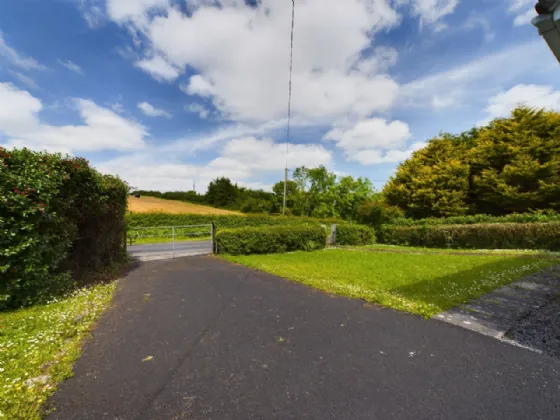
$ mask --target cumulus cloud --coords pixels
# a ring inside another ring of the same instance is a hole
[[[4,57],[13,65],[22,68],[26,70],[45,70],[48,68],[38,62],[32,57],[27,57],[23,55],[7,44],[3,37],[3,35],[0,31],[0,56]]]
[[[506,91],[501,92],[489,99],[487,108],[485,110],[487,117],[478,124],[482,125],[495,118],[507,117],[513,109],[520,105],[524,105],[532,107],[549,109],[560,110],[560,91],[554,90],[552,86],[544,86],[519,84]]]
[[[77,151],[115,150],[130,150],[145,147],[144,139],[148,134],[143,126],[133,121],[125,119],[108,109],[99,106],[90,100],[75,98],[73,102],[83,121],[84,125],[74,125],[54,126],[41,122],[38,114],[43,108],[41,101],[26,91],[20,90],[10,83],[0,83],[0,131],[6,139],[4,147],[25,147],[70,153]]]
[[[240,121],[263,121],[284,117],[286,112],[289,47],[289,31],[291,15],[291,2],[264,0],[253,7],[240,0],[219,0],[211,2],[200,1],[190,7],[192,11],[188,16],[174,7],[168,7],[165,13],[147,14],[145,8],[141,13],[148,18],[147,24],[135,25],[135,30],[141,31],[149,43],[150,58],[139,61],[135,64],[161,81],[174,81],[187,66],[197,71],[189,77],[184,89],[189,94],[209,98],[218,111],[228,118]],[[296,41],[294,46],[293,107],[294,115],[324,121],[349,115],[365,116],[377,111],[387,110],[392,104],[398,92],[398,84],[383,73],[396,59],[396,51],[388,48],[375,50],[373,57],[364,58],[362,53],[370,48],[376,33],[394,26],[400,22],[400,18],[387,0],[309,0],[296,5]]]
[[[281,180],[285,163],[285,145],[277,143],[267,138],[246,137],[228,140],[220,150],[219,156],[206,164],[193,164],[167,160],[169,156],[161,154],[143,153],[115,159],[97,166],[101,171],[118,175],[135,187],[144,189],[171,190],[183,190],[195,182],[199,191],[204,191],[209,183],[215,178],[224,176],[241,185],[269,189],[270,185],[262,182],[263,176],[270,175]],[[295,166],[306,165],[310,166],[327,165],[332,162],[332,156],[330,152],[320,145],[293,145],[287,159]]]
[[[58,60],[58,63],[69,70],[79,74],[83,75],[84,73],[81,67],[75,63],[70,60]]]
[[[404,160],[411,154],[415,147],[419,147],[420,142],[411,148],[406,149],[406,143],[411,137],[411,135],[408,124],[401,121],[396,121],[388,122],[387,120],[379,118],[372,118],[357,122],[353,127],[345,128],[336,127],[324,136],[324,140],[329,141],[335,141],[338,148],[343,149],[349,161],[356,161],[365,165],[384,163],[395,163]]]
[[[146,115],[152,117],[160,117],[171,118],[172,116],[171,114],[162,109],[160,109],[156,108],[147,102],[142,102],[137,104],[137,107]]]
[[[134,65],[139,68],[150,74],[155,80],[162,82],[171,82],[178,78],[181,72],[174,66],[161,56],[157,55],[151,58],[136,61]]]

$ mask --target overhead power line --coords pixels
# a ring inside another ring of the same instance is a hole
[[[284,182],[283,214],[285,215],[286,210],[287,198],[288,164],[288,160],[290,139],[291,119],[291,108],[292,86],[293,58],[294,31],[295,19],[295,0],[292,0],[292,13],[291,32],[290,55],[289,79],[288,100],[288,109],[287,126],[286,149],[286,160]]]

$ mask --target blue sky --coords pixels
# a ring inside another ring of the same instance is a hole
[[[441,131],[458,132],[508,114],[517,103],[556,109],[560,107],[558,64],[530,22],[534,0],[296,0],[293,96],[293,127],[290,149],[286,154],[286,118],[291,1],[287,0],[42,0],[3,0],[0,4],[0,143],[5,147],[26,147],[85,156],[102,172],[117,174],[134,187],[163,190],[190,189],[194,181],[200,193],[215,176],[227,176],[242,185],[266,189],[282,178],[286,159],[290,168],[323,164],[340,174],[369,177],[380,189],[401,161]]]

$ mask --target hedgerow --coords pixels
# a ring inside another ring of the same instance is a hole
[[[560,222],[560,213],[551,212],[521,213],[514,213],[503,216],[494,216],[483,214],[442,218],[426,218],[422,219],[402,218],[397,218],[391,221],[390,224],[399,226],[438,225],[480,224],[491,223],[535,223]]]
[[[341,224],[336,226],[336,245],[370,245],[375,243],[375,230],[367,226],[348,224]]]
[[[0,309],[27,305],[48,300],[51,296],[64,293],[71,289],[75,281],[79,282],[125,260],[124,246],[125,219],[128,186],[114,177],[102,175],[90,167],[85,159],[66,157],[57,154],[39,153],[26,149],[9,151],[0,147],[0,278]]]
[[[556,251],[560,250],[560,222],[552,222],[548,223],[503,223],[460,225],[438,225],[406,226],[384,225],[378,235],[378,239],[381,243],[399,245],[444,248],[487,249],[535,249]]]
[[[240,255],[281,253],[300,250],[311,251],[324,248],[326,244],[327,233],[325,229],[319,225],[295,225],[291,226],[274,226],[246,227],[234,229],[226,229],[218,232],[216,235],[217,253],[221,254]]]
[[[187,214],[173,214],[157,212],[149,213],[129,213],[127,216],[127,223],[130,228],[141,227],[172,226],[180,226],[215,223],[218,230],[224,229],[257,226],[290,225],[323,224],[327,225],[340,223],[340,219],[322,219],[302,217],[290,217],[259,215],[209,215]]]

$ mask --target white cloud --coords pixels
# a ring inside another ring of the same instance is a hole
[[[153,78],[159,81],[166,82],[171,82],[175,80],[180,75],[180,71],[174,66],[168,63],[163,57],[157,55],[149,59],[144,59],[136,61],[134,65],[139,68],[150,74]]]
[[[426,25],[431,25],[435,24],[444,17],[453,13],[458,5],[460,0],[398,0],[396,4],[410,4],[412,10],[412,14],[420,19],[421,26]],[[441,22],[434,27],[440,31],[446,27],[442,29]]]
[[[152,105],[147,102],[142,102],[137,104],[137,107],[146,115],[152,117],[161,117],[170,118],[173,116],[172,115],[164,110],[153,107]]]
[[[502,86],[513,83],[529,74],[554,74],[557,70],[558,64],[542,40],[536,40],[531,42],[515,46],[492,55],[485,56],[440,72],[432,73],[431,75],[414,80],[400,87],[399,105],[403,107],[423,107],[439,105],[449,97],[453,98],[453,102],[448,106],[457,106],[479,102],[481,98],[486,98],[500,90],[501,86],[496,84],[497,79]]]
[[[387,164],[392,164],[401,162],[407,159],[412,155],[414,151],[418,150],[426,146],[426,143],[418,142],[413,144],[407,150],[389,150],[385,152],[375,149],[359,151],[350,155],[349,160],[358,162],[364,165]]]
[[[402,147],[411,136],[408,124],[401,121],[395,121],[389,122],[384,119],[378,118],[373,118],[358,122],[356,125],[348,129],[336,128],[327,133],[324,137],[325,140],[332,140],[336,141],[337,146],[348,153],[352,153],[359,150],[372,149],[390,149]]]
[[[526,12],[518,15],[514,20],[514,26],[521,26],[525,25],[530,24],[532,19],[538,15],[534,9],[531,9]]]
[[[190,77],[185,89],[188,94],[210,98],[216,108],[227,118],[240,121],[264,121],[284,117],[286,112],[289,50],[289,28],[291,16],[291,1],[264,0],[256,7],[252,7],[239,0],[217,0],[210,5],[206,0],[191,6],[191,15],[182,14],[176,7],[169,7],[166,14],[142,14],[149,23],[135,26],[151,42],[150,51],[156,54],[154,58],[135,63],[159,80],[172,81],[188,66],[199,72]],[[293,106],[294,115],[315,120],[326,121],[349,115],[365,116],[377,111],[388,110],[396,97],[399,87],[389,76],[380,74],[395,60],[395,51],[390,49],[378,49],[373,62],[370,58],[362,58],[363,51],[370,48],[375,34],[399,23],[400,19],[387,0],[309,0],[296,4],[296,28],[294,49]]]
[[[4,57],[13,65],[22,68],[26,70],[46,70],[47,68],[43,65],[38,62],[32,57],[26,57],[22,55],[14,49],[7,44],[3,37],[3,35],[0,31],[0,56]]]
[[[254,137],[231,139],[222,147],[219,156],[206,164],[193,164],[180,162],[158,149],[156,153],[147,152],[123,157],[98,165],[98,169],[107,173],[117,174],[133,186],[141,189],[170,190],[184,190],[188,188],[195,182],[197,186],[197,191],[205,191],[209,182],[218,177],[226,176],[239,185],[270,190],[271,185],[262,182],[263,176],[270,175],[280,180],[283,176],[283,171],[285,164],[285,144],[274,143],[270,138],[258,139]],[[308,166],[327,165],[331,163],[332,159],[331,153],[319,145],[292,145],[288,158],[293,166],[307,165]]]
[[[271,138],[259,139],[255,137],[245,137],[231,140],[225,144],[220,156],[209,164],[214,168],[231,169],[241,169],[249,172],[256,171],[281,171],[285,166],[287,161],[290,167],[328,165],[332,159],[332,154],[321,145],[309,144],[294,144],[289,146],[289,152],[286,154],[286,145],[282,143],[275,143]]]
[[[546,86],[528,85],[520,84],[506,91],[500,93],[490,98],[486,110],[487,118],[478,124],[482,125],[495,118],[506,117],[510,114],[513,109],[520,105],[524,105],[532,107],[560,110],[560,91],[554,90],[552,86]]]
[[[209,115],[210,111],[203,106],[203,105],[197,103],[193,103],[188,106],[185,106],[185,110],[188,112],[194,113],[198,114],[201,119],[207,119]]]
[[[406,143],[411,137],[411,135],[408,124],[401,121],[395,121],[389,122],[380,118],[374,118],[365,120],[359,122],[351,128],[335,128],[329,132],[324,136],[324,140],[329,140],[336,141],[337,147],[343,149],[348,160],[358,162],[364,165],[369,165],[385,163],[397,163],[409,157],[412,152],[418,148],[423,147],[423,143],[416,143],[412,146],[406,149]]]
[[[113,20],[120,23],[125,22],[128,20],[138,20],[145,16],[145,14],[151,10],[164,7],[169,4],[169,0],[107,0],[106,5],[107,15]]]
[[[75,63],[70,60],[58,60],[58,63],[63,66],[72,71],[79,74],[83,75],[84,73],[81,67]]]
[[[130,150],[144,147],[144,137],[148,135],[146,129],[136,122],[125,119],[108,109],[100,107],[90,100],[80,99],[74,99],[74,103],[84,123],[83,125],[76,125],[54,126],[41,122],[38,115],[43,108],[40,100],[8,83],[0,83],[0,131],[6,138],[4,147],[20,147],[24,146],[35,149],[57,150],[64,152],[104,150]]]

